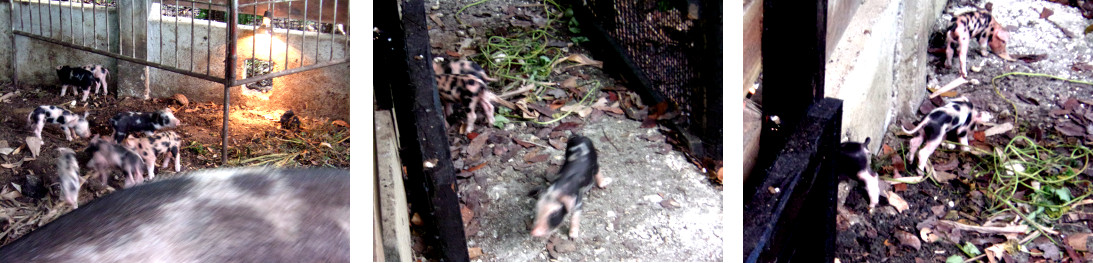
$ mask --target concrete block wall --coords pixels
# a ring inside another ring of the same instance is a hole
[[[861,141],[870,136],[875,143],[869,144],[870,150],[877,152],[881,141],[889,126],[897,117],[913,115],[918,105],[925,98],[927,50],[928,39],[937,17],[943,9],[946,0],[866,0],[858,8],[841,37],[834,48],[829,54],[826,69],[825,95],[845,100],[842,133],[845,140]]]
[[[97,28],[92,30],[90,4],[82,12],[78,3],[71,5],[66,2],[37,3],[15,2],[16,28],[22,23],[35,31],[41,23],[45,35],[51,33],[60,36],[75,32],[79,43],[80,30],[61,29],[59,25],[68,23],[70,10],[76,22],[82,22],[82,15],[86,15],[87,22],[83,24],[88,31],[89,44],[92,36],[99,39],[99,48],[107,49],[106,40],[115,39],[110,46],[113,52],[119,51],[119,25],[126,30],[120,36],[122,52],[129,55],[136,51],[136,57],[147,57],[150,61],[186,69],[190,68],[192,50],[194,71],[204,72],[207,67],[214,76],[223,76],[226,45],[226,24],[195,19],[192,43],[190,19],[167,17],[151,16],[133,23],[127,18],[131,10],[140,10],[147,7],[153,15],[158,12],[158,4],[137,0],[121,8],[99,8]],[[194,102],[214,101],[220,103],[223,99],[223,84],[217,83],[73,49],[24,37],[15,37],[17,52],[11,50],[10,3],[0,5],[0,50],[0,80],[9,80],[12,72],[11,57],[15,56],[18,66],[19,83],[34,85],[57,85],[59,81],[53,68],[58,65],[102,64],[111,70],[109,81],[112,95],[143,97],[147,85],[150,97],[170,97],[179,92]],[[349,65],[339,65],[275,78],[273,91],[267,99],[240,95],[240,85],[230,90],[233,105],[242,105],[263,110],[292,110],[302,115],[348,120],[349,108]],[[272,32],[272,41],[255,41],[249,26],[240,26],[237,53],[236,72],[242,80],[243,61],[253,57],[264,60],[270,57],[269,45],[273,45],[274,72],[285,69],[286,53],[289,69],[305,65],[346,57],[347,51],[345,35],[320,34],[317,42],[315,33],[278,29]],[[22,8],[40,16],[31,17],[18,11]],[[50,14],[53,18],[54,30],[48,28]],[[119,21],[118,11],[124,17]]]

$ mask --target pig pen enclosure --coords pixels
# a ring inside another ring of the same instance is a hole
[[[609,261],[650,260],[722,261],[724,239],[721,174],[720,67],[720,2],[666,1],[586,1],[491,0],[487,1],[424,1],[376,1],[376,76],[376,91],[377,193],[376,260],[399,261]],[[584,196],[579,238],[568,238],[569,222],[547,237],[530,236],[536,200],[557,177],[570,135],[582,135],[591,139],[598,155],[601,173],[614,181],[602,189],[594,187]],[[480,112],[471,133],[460,132],[466,113],[445,116],[431,64],[442,56],[446,62],[464,58],[480,64],[488,75],[499,80],[488,83],[491,91],[504,97],[496,106],[496,121],[488,123]]]
[[[988,1],[949,1],[931,32],[926,75],[929,88],[918,91],[930,93],[960,77],[958,57],[951,68],[945,67],[944,34],[952,23],[952,16],[980,8],[991,8],[991,14],[1009,34],[1006,50],[1016,61],[1006,61],[993,51],[982,57],[974,43],[968,53],[968,83],[925,100],[914,112],[900,113],[887,129],[879,151],[874,154],[872,167],[881,177],[882,201],[875,211],[868,213],[868,202],[858,180],[845,180],[839,184],[836,258],[845,262],[1088,262],[1093,261],[1093,197],[1093,164],[1093,63],[1093,1],[992,0]],[[967,152],[941,147],[929,158],[930,166],[925,173],[915,172],[917,163],[909,162],[909,136],[902,135],[901,129],[911,129],[932,109],[943,106],[947,99],[964,96],[978,109],[992,114],[995,118],[971,133],[973,151]]]
[[[54,105],[82,115],[86,112],[90,133],[108,136],[114,132],[108,121],[115,113],[171,110],[181,124],[172,130],[180,135],[182,172],[214,167],[260,165],[334,167],[349,167],[348,1],[329,0],[271,1],[110,1],[94,0],[72,1],[8,1],[0,6],[0,29],[5,61],[0,66],[7,80],[0,84],[0,171],[0,247],[49,222],[72,209],[58,200],[56,160],[59,146],[74,149],[82,167],[90,157],[84,152],[90,138],[65,139],[59,126],[47,123],[39,141],[29,127],[27,115],[40,105]],[[81,67],[92,63],[109,70],[105,94],[92,94],[83,102],[79,96],[59,96],[61,83],[55,69],[62,65]],[[95,180],[86,182],[78,197],[82,204],[121,187],[115,181],[103,186]],[[155,167],[156,180],[173,177],[173,166]],[[81,170],[80,175],[86,177],[89,171]]]

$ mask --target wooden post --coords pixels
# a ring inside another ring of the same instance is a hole
[[[377,66],[377,75],[389,78],[388,87],[377,84],[377,88],[390,88],[398,128],[402,160],[407,172],[406,188],[409,201],[413,204],[412,210],[420,214],[426,228],[426,243],[437,248],[440,261],[469,261],[465,235],[456,192],[458,188],[449,150],[450,145],[445,128],[446,126],[432,68],[424,0],[401,0],[401,34],[391,34],[389,46],[394,49],[376,53],[388,56],[388,65]],[[388,20],[399,21],[397,1],[388,0],[376,2],[377,25],[380,31],[399,31],[398,27],[391,25]]]

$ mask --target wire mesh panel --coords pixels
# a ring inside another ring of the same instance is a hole
[[[577,12],[578,18],[602,28],[601,32],[609,37],[608,52],[619,52],[639,80],[630,80],[631,84],[651,90],[656,98],[664,98],[678,109],[680,114],[672,120],[679,125],[683,133],[696,135],[701,142],[688,142],[691,153],[702,159],[721,161],[722,139],[721,32],[721,1],[668,1],[585,0],[569,2],[585,12]]]

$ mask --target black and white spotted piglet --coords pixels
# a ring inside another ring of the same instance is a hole
[[[966,151],[970,150],[968,136],[976,124],[987,122],[992,118],[990,113],[978,110],[964,97],[953,99],[943,106],[932,110],[916,127],[909,131],[905,129],[903,131],[908,134],[917,134],[910,142],[909,160],[913,162],[917,153],[918,161],[918,171],[924,171],[929,157],[943,141],[946,135],[959,136],[959,142],[964,145],[963,150]],[[921,151],[917,150],[922,143]]]
[[[124,187],[127,188],[137,184],[143,183],[144,179],[142,169],[147,168],[141,156],[135,152],[115,143],[105,140],[96,135],[90,142],[88,148],[84,151],[90,153],[91,159],[86,166],[98,175],[100,182],[104,185],[108,185],[111,172],[115,170],[120,170],[124,172],[126,176]]]
[[[845,142],[840,145],[838,155],[836,159],[837,168],[840,174],[851,175],[856,175],[863,182],[870,201],[869,210],[871,213],[879,201],[880,192],[878,175],[872,170],[870,164],[871,160],[870,153],[868,149],[870,138],[867,137],[863,143],[859,143],[850,141]]]
[[[542,237],[547,235],[561,224],[566,214],[571,212],[569,236],[573,238],[578,237],[579,226],[582,204],[582,198],[595,182],[598,187],[603,188],[610,183],[610,179],[602,177],[599,169],[596,151],[591,140],[586,137],[575,135],[569,138],[567,145],[566,159],[562,167],[559,171],[559,177],[539,198],[536,208],[536,214],[531,232],[531,236]]]
[[[73,150],[69,148],[62,147],[57,149],[59,155],[57,159],[57,165],[58,181],[60,185],[61,193],[61,199],[63,200],[74,208],[78,208],[78,197],[80,188],[82,184],[82,180],[79,175],[79,166]]]
[[[91,90],[98,82],[98,80],[93,72],[90,71],[83,68],[66,66],[57,66],[56,71],[58,76],[61,81],[62,86],[61,93],[61,97],[65,96],[67,90],[70,86],[74,88],[73,92],[78,92],[82,91],[83,95],[81,101],[86,101],[87,97]]]
[[[148,137],[134,138],[128,138],[125,142],[124,146],[140,155],[143,159],[147,167],[147,171],[149,179],[154,179],[154,167],[158,156],[167,155],[163,160],[162,167],[167,167],[169,160],[174,157],[175,172],[180,172],[180,158],[179,151],[181,143],[178,134],[172,131],[160,132]]]
[[[85,138],[89,137],[90,133],[88,121],[86,120],[87,112],[82,115],[78,115],[62,108],[50,105],[41,105],[28,115],[27,123],[34,131],[35,137],[41,139],[41,132],[44,127],[45,123],[51,123],[60,125],[68,141],[71,141],[73,136],[77,136]]]
[[[493,101],[504,101],[488,89],[487,81],[495,81],[496,79],[489,77],[479,65],[469,60],[460,60],[445,64],[435,63],[433,64],[437,82],[439,95],[445,103],[445,116],[452,115],[454,104],[467,112],[466,128],[463,133],[469,133],[473,130],[477,115],[475,111],[477,106],[481,106],[486,115],[488,123],[492,124],[494,120],[494,110]]]
[[[349,262],[350,192],[348,170],[318,169],[279,170],[264,168],[206,170],[116,191],[65,214],[0,248],[0,262]]]
[[[95,81],[93,93],[98,95],[101,87],[103,94],[108,94],[107,88],[108,88],[106,80],[109,74],[109,70],[101,65],[97,65],[91,64],[92,65],[87,65],[82,68],[92,73],[95,78]]]
[[[115,142],[124,142],[128,135],[133,133],[142,132],[149,136],[153,135],[153,132],[161,129],[177,127],[179,120],[173,114],[171,110],[169,108],[153,112],[125,112],[119,113],[110,119],[110,123],[114,130],[113,138]]]

